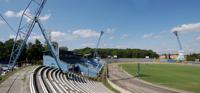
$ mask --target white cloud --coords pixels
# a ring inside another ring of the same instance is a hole
[[[171,30],[172,32],[176,31],[181,32],[187,32],[196,31],[200,31],[200,23],[194,23],[190,24],[184,24],[180,26],[175,27]]]
[[[79,39],[85,39],[97,37],[101,34],[100,33],[96,31],[89,29],[80,29],[72,31],[68,32],[64,32],[56,31],[51,32],[52,38],[54,40],[60,42],[64,42],[71,41]],[[85,47],[87,46],[91,47],[95,45],[96,44],[90,43],[86,43],[81,45]]]
[[[161,36],[154,34],[156,33],[147,33],[149,34],[145,34],[144,33],[143,38],[148,39],[156,39],[160,37]]]
[[[100,35],[99,34],[99,33],[95,31],[87,29],[86,30],[80,29],[81,30],[76,30],[71,32],[67,32],[55,31],[51,31],[51,40],[54,41],[61,42],[68,41],[72,41],[78,39],[83,39],[92,38]],[[31,37],[31,39],[37,39],[35,38],[39,39],[43,39],[43,36],[41,35],[33,34]]]
[[[52,41],[60,41],[67,40],[65,38],[67,37],[67,33],[62,32],[58,31],[52,31],[51,33],[51,37]]]
[[[29,37],[28,41],[29,40],[31,42],[35,42],[36,39],[41,40],[39,41],[44,42],[45,41],[43,35],[33,34]],[[16,35],[10,34],[9,37],[9,39],[13,39],[17,36]],[[19,37],[18,40],[20,39]]]
[[[199,36],[195,38],[197,39],[195,40],[200,40],[200,36]]]
[[[41,40],[39,41],[44,42],[44,38],[43,35],[32,35],[31,37],[30,35],[30,40],[31,42],[35,42],[36,39]]]
[[[123,45],[116,45],[115,48],[124,49],[125,49],[129,46]]]
[[[17,17],[15,18],[20,17],[21,17],[22,13],[23,15],[23,10],[22,10],[18,12],[13,11],[9,10],[5,12],[4,15],[9,18],[12,18]],[[29,15],[31,14],[29,14],[30,10],[28,9],[26,13]]]
[[[29,37],[29,41],[34,42],[35,42],[36,39],[38,39],[42,42],[44,42],[44,38],[43,35],[33,34]],[[13,38],[13,40],[16,36],[17,35],[10,34],[9,37],[9,39]],[[19,37],[18,39],[20,39]]]
[[[112,44],[114,43],[104,43],[103,41],[101,45],[100,43],[101,48],[109,48],[118,47]]]
[[[18,11],[20,12],[16,12],[14,11],[9,10],[5,12],[4,15],[9,18],[17,18],[21,17],[24,11],[25,10]],[[25,14],[28,15],[23,17],[26,18],[26,19],[28,23],[31,19],[29,18],[33,18],[33,16],[30,11],[31,10],[27,9]],[[51,16],[50,14],[46,14],[44,15],[39,17],[39,18],[41,21],[45,21],[49,19]]]
[[[102,46],[103,47],[107,47],[110,46],[106,43],[103,43]]]
[[[148,38],[153,36],[153,33],[148,33],[150,34],[145,34],[144,33],[143,38]]]
[[[4,13],[5,16],[10,18],[17,17],[21,17],[21,15],[22,15],[24,10],[19,10],[21,11],[17,12],[14,11],[9,10]],[[30,16],[31,14],[30,15],[30,11],[31,10],[27,9],[26,14]]]
[[[47,14],[43,16],[39,16],[41,17],[39,18],[41,21],[45,21],[49,19],[51,16],[50,14]]]
[[[0,21],[0,26],[5,24],[5,22],[1,20]]]
[[[16,37],[16,36],[11,34],[10,36],[9,34],[9,39],[12,39]]]
[[[113,28],[107,28],[105,32],[109,34],[111,34],[115,32],[116,30]]]
[[[127,34],[123,34],[121,37],[121,39],[125,39],[129,36]]]
[[[52,31],[51,34],[52,38],[55,39],[65,35],[65,33],[57,31]]]
[[[71,41],[77,40],[79,39],[83,40],[81,39],[88,39],[92,38],[97,37],[101,34],[97,32],[89,29],[80,29],[78,30],[67,32],[55,31],[51,31],[51,40],[54,41],[58,42],[61,45],[65,45],[66,42]],[[29,41],[34,43],[35,41],[35,39],[39,39],[40,41],[44,43],[45,40],[42,34],[40,34],[32,33],[30,37],[29,36]],[[83,43],[85,44],[81,44],[81,46],[88,47],[86,46],[90,47],[94,47],[95,45],[95,43]],[[15,38],[15,35],[10,35],[9,38]]]
[[[78,29],[80,30],[76,30],[72,32],[72,35],[83,38],[89,38],[93,37],[97,37],[101,34],[99,32],[89,29]]]
[[[51,33],[51,37],[53,41],[70,41],[78,39],[76,38],[78,37],[69,32],[64,32],[56,31],[52,31]]]
[[[115,38],[114,36],[110,36],[109,39],[111,39],[111,40]]]
[[[15,15],[16,17],[15,12],[9,10],[7,11],[3,14],[7,17],[15,17]]]
[[[96,45],[93,43],[83,43],[82,46],[85,47],[94,47]]]
[[[78,39],[77,37],[68,33],[67,35],[66,33],[64,40],[67,41],[72,41]]]

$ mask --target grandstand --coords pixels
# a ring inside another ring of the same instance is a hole
[[[105,62],[101,60],[96,58],[88,59],[75,55],[73,52],[69,52],[69,51],[63,55],[59,56],[59,50],[58,46],[53,46],[53,42],[48,37],[47,32],[43,27],[41,23],[39,18],[42,10],[47,0],[31,0],[27,6],[24,10],[22,15],[17,33],[12,49],[11,55],[9,59],[9,65],[8,69],[13,71],[15,68],[18,59],[21,54],[23,49],[24,49],[28,39],[30,36],[32,31],[35,26],[37,23],[44,37],[49,50],[45,51],[43,57],[43,66],[40,66],[33,70],[33,71],[28,78],[30,78],[29,84],[30,92],[33,93],[112,93],[112,91],[111,91],[105,87],[102,83],[89,80],[87,77],[97,77],[103,67]],[[8,87],[8,89],[6,93],[11,93],[9,92],[14,83],[15,83],[15,84],[14,88],[23,87],[18,85],[19,82],[22,83],[22,81],[16,82],[15,82],[15,79],[12,84]],[[23,19],[27,18],[27,12],[31,11],[29,12],[31,12],[30,15],[31,13],[30,21],[26,21]],[[23,81],[27,81],[26,80],[26,74],[23,78]],[[20,38],[21,42],[17,42]],[[99,44],[100,39],[99,37],[98,44]],[[16,80],[18,78],[19,78],[17,74]],[[101,32],[101,36],[100,37],[102,36],[103,32]],[[13,92],[16,93],[22,93],[20,92]],[[96,54],[95,58],[97,56],[97,52]],[[30,93],[28,92],[23,92],[26,93]]]
[[[58,46],[58,44],[56,45],[54,45],[55,51],[58,54],[59,58],[60,62],[59,60],[58,65],[57,65],[56,61],[51,53],[51,51],[47,50],[43,52],[43,65],[46,66],[58,68],[59,68],[60,65],[60,69],[61,68],[63,72],[67,72],[70,71],[75,72],[81,74],[85,76],[92,77],[97,77],[99,74],[101,70],[105,64],[105,62],[99,57],[93,58],[95,57],[83,57],[80,55],[72,51],[61,51]],[[60,53],[61,52],[63,53]]]
[[[92,81],[86,78],[79,74],[76,74],[72,72],[64,73],[62,71],[55,68],[43,66],[39,66],[34,70],[33,71],[30,78],[30,83],[29,87],[31,91],[31,93],[113,93],[113,92],[106,88],[102,83],[98,82]]]

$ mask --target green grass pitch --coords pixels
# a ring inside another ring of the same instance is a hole
[[[189,91],[195,92],[196,93],[200,93],[200,66],[188,65],[167,64],[166,64],[140,64],[140,68],[141,77],[139,77],[143,80],[156,84],[170,87],[184,90]],[[136,75],[137,71],[137,64],[120,64],[119,66],[121,67],[130,74],[133,75],[133,74]]]

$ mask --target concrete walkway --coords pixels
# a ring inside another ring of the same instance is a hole
[[[134,93],[188,93],[186,92],[181,90],[173,89],[165,87],[152,84],[139,79],[135,78],[120,68],[119,68],[118,64],[114,63],[108,65],[109,67],[109,80],[120,87],[125,89],[126,90],[127,90]]]
[[[29,84],[29,79],[31,71],[36,67],[30,66],[25,68],[24,68],[13,75],[11,76],[6,80],[0,84],[0,93],[30,93]]]

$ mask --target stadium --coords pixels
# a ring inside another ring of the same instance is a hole
[[[200,61],[200,52],[198,45],[200,27],[200,23],[195,23],[185,24],[185,22],[193,22],[199,20],[199,15],[194,8],[200,9],[197,1],[164,1],[162,2],[158,1],[138,0],[116,1],[109,0],[95,1],[89,0],[83,1],[77,0],[73,1],[27,0],[18,1],[4,0],[0,1],[0,28],[2,28],[0,32],[0,93],[200,93]],[[194,14],[192,18],[188,17],[190,14]],[[190,13],[185,14],[182,9]],[[59,30],[51,30],[50,28],[57,29]],[[160,30],[172,28],[169,30]],[[146,20],[151,20],[150,23]],[[174,19],[174,22],[169,21]],[[169,13],[162,11],[169,11]],[[93,28],[88,29],[87,27]]]

